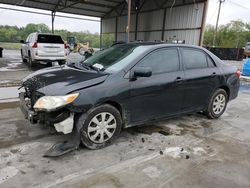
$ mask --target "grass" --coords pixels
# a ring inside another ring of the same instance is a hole
[[[0,47],[1,47],[5,49],[20,49],[21,48],[21,44],[19,43],[12,43],[0,42]]]

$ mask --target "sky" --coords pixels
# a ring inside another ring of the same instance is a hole
[[[250,0],[226,0],[222,5],[220,19],[218,24],[224,24],[230,22],[230,20],[240,19],[245,22],[250,22]],[[51,17],[49,16],[18,12],[16,11],[6,10],[0,9],[0,25],[11,25],[24,26],[30,23],[44,23],[51,27]],[[100,32],[100,23],[98,22],[87,21],[71,19],[56,17],[55,22],[55,29],[66,29],[70,31],[84,31],[88,30],[93,33]],[[218,12],[219,0],[209,0],[209,4],[207,18],[207,23],[215,25],[216,21],[217,14]],[[24,8],[20,7],[0,4],[0,7],[6,7],[33,11],[37,11],[37,9]],[[67,15],[75,17],[90,18],[90,17],[79,16],[60,13],[57,15]],[[38,10],[39,12],[46,13],[51,13],[47,11]],[[99,20],[96,17],[95,19]]]

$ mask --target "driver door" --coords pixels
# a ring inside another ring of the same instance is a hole
[[[150,53],[139,62],[131,71],[139,67],[150,67],[152,70],[152,77],[138,77],[130,81],[130,91],[129,108],[131,112],[131,122],[134,123],[146,121],[152,119],[164,117],[172,115],[177,113],[181,111],[181,108],[184,97],[184,89],[181,84],[184,77],[184,73],[181,66],[180,61],[178,49],[174,47],[167,48],[162,48],[157,50]]]

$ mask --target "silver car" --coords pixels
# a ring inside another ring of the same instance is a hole
[[[20,42],[22,43],[21,50],[21,54],[23,62],[28,62],[30,67],[34,66],[34,64],[41,61],[45,62],[50,63],[54,61],[58,61],[59,65],[65,64],[66,58],[67,58],[67,54],[65,48],[66,46],[61,36],[59,35],[48,34],[38,33],[32,33],[27,37],[26,41],[22,40]]]

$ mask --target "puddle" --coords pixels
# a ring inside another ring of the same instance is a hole
[[[0,88],[0,100],[10,99],[14,98],[18,98],[18,92],[19,94],[18,88],[20,87],[7,87],[3,88]]]
[[[21,81],[19,80],[1,80],[0,83],[0,87],[11,87],[20,86],[21,85]]]
[[[240,87],[240,92],[245,93],[246,93],[250,94],[250,82],[241,82]]]
[[[163,126],[149,125],[145,125],[147,126],[141,126],[129,128],[127,131],[132,134],[139,133],[151,135],[153,133],[159,133],[166,136],[171,134],[171,130],[167,127]]]
[[[23,64],[21,59],[17,59],[19,60],[11,60],[10,63],[6,64],[8,65],[0,68],[0,72],[7,71],[15,71],[26,70],[22,68],[22,66]]]
[[[133,134],[143,134],[152,135],[153,133],[157,133],[161,134],[165,136],[172,136],[170,135],[181,136],[186,134],[190,134],[196,137],[205,137],[215,133],[218,129],[219,128],[214,129],[212,122],[202,119],[199,121],[194,121],[192,116],[192,119],[183,119],[183,121],[177,121],[173,120],[172,122],[160,122],[155,124],[142,126],[132,127],[128,129],[127,128],[128,133]]]

